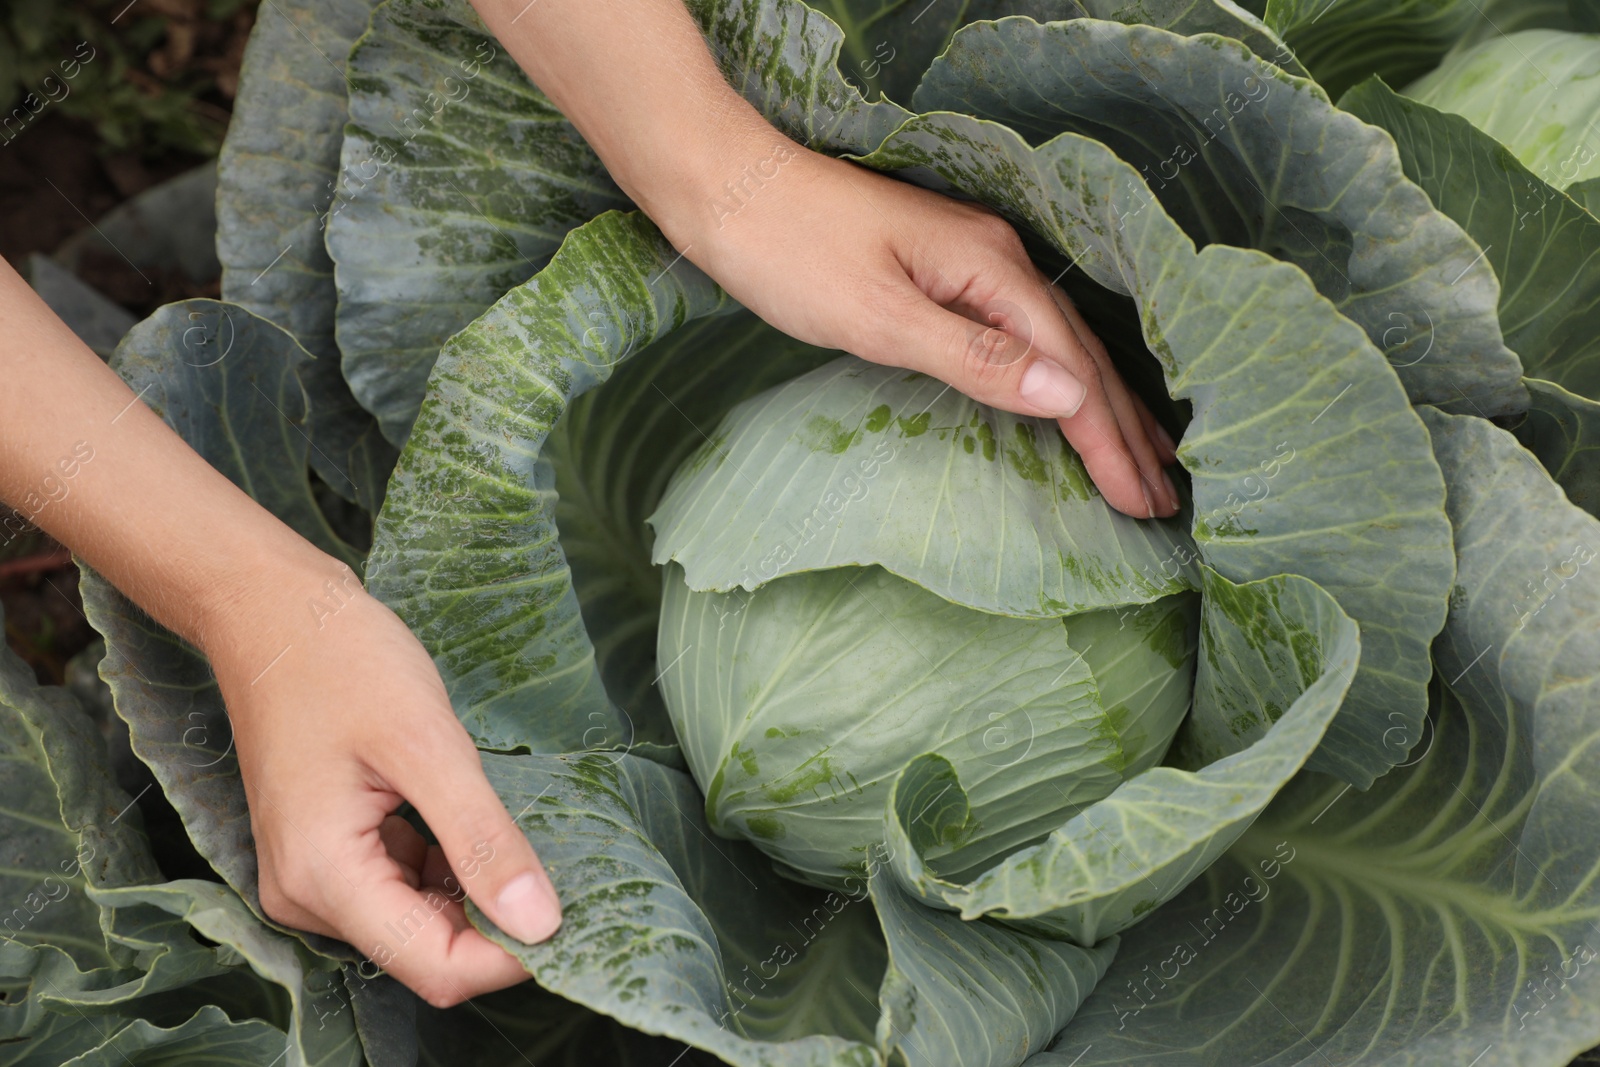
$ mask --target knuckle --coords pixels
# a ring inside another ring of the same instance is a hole
[[[981,241],[998,249],[1009,257],[1022,254],[1024,247],[1020,236],[1015,229],[1003,216],[993,212],[985,212],[974,220],[976,231]]]
[[[435,1009],[447,1009],[463,1003],[467,998],[451,984],[434,979],[422,979],[414,987],[414,992]]]
[[[277,922],[291,925],[298,916],[298,909],[291,897],[282,889],[276,879],[263,878],[259,885],[259,899],[262,910],[268,917]]]

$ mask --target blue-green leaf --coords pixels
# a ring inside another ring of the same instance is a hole
[[[1393,146],[1382,133],[1334,107],[1318,86],[1280,71],[1235,41],[1209,36],[1188,38],[1146,26],[1087,21],[1042,24],[1013,18],[965,27],[916,92],[917,110],[953,109],[1005,123],[1036,146],[1066,131],[1096,139],[1139,171],[1164,207],[1195,242],[1260,248],[1305,270],[1322,293],[1384,350],[1412,399],[1467,413],[1497,416],[1526,406],[1519,363],[1502,338],[1497,313],[1501,288],[1474,240],[1407,180]]]
[[[1600,849],[1595,840],[1600,754],[1593,741],[1600,726],[1600,523],[1573,506],[1514,438],[1483,420],[1424,411],[1447,482],[1460,570],[1451,616],[1435,647],[1438,670],[1429,730],[1406,763],[1363,794],[1314,773],[1294,782],[1235,847],[1183,895],[1124,936],[1117,962],[1079,1015],[1034,1067],[1214,1063],[1231,1065],[1449,1063],[1496,1067],[1565,1063],[1600,1040],[1596,956],[1600,948]]]
[[[343,377],[334,336],[335,290],[332,263],[323,242],[326,213],[332,205],[347,105],[344,63],[352,43],[366,27],[374,0],[277,0],[261,9],[246,50],[234,109],[218,161],[216,246],[222,269],[222,296],[290,331],[311,357],[296,369],[312,402],[305,426],[314,444],[309,460],[319,476],[342,495],[375,513],[395,455],[369,414],[358,405]]]
[[[1600,398],[1600,220],[1530,171],[1503,146],[1464,119],[1395,94],[1377,80],[1357,85],[1340,101],[1342,107],[1387,130],[1395,139],[1407,176],[1423,187],[1436,205],[1468,230],[1501,281],[1499,317],[1506,341],[1517,353],[1529,376],[1558,382],[1574,392]]]
[[[1558,189],[1600,177],[1600,148],[1594,140],[1600,108],[1600,55],[1595,36],[1548,29],[1536,29],[1494,36],[1454,56],[1406,89],[1406,94],[1428,105],[1461,116],[1505,146],[1540,179]]]
[[[1027,929],[1089,945],[1125,929],[1177,893],[1236,841],[1317,747],[1347,691],[1361,652],[1355,624],[1324,591],[1302,578],[1280,577],[1237,586],[1208,570],[1196,711],[1204,724],[1273,717],[1272,724],[1242,726],[1229,754],[1195,771],[1159,766],[1136,776],[1059,827],[1040,844],[1017,852],[965,884],[938,877],[923,860],[930,842],[970,819],[964,785],[944,761],[919,760],[899,776],[888,802],[886,829],[892,870],[906,890],[935,905],[959,910],[964,919],[990,915]],[[1200,743],[1189,748],[1208,755],[1203,725]],[[1278,706],[1276,717],[1261,709]]]
[[[782,575],[848,565],[878,565],[955,603],[999,614],[1041,618],[1155,599],[1198,586],[1193,549],[1179,519],[1150,522],[1129,518],[1108,507],[1053,421],[1017,416],[978,404],[930,377],[845,357],[754,398],[735,409],[679,473],[651,521],[659,533],[654,560],[679,562],[691,590],[751,590]]]
[[[1426,647],[1443,622],[1454,569],[1440,475],[1426,445],[1426,433],[1392,370],[1365,334],[1316,293],[1303,273],[1258,251],[1213,244],[1198,251],[1131,167],[1098,143],[1068,132],[1034,149],[1004,125],[938,112],[910,120],[864,162],[937,188],[955,188],[1001,210],[1076,259],[1090,279],[1135,298],[1147,344],[1161,361],[1171,395],[1191,400],[1195,412],[1177,453],[1193,479],[1194,535],[1202,560],[1236,584],[1289,572],[1307,577],[1329,592],[1361,627],[1363,655],[1335,736],[1319,757],[1363,787],[1400,759],[1382,740],[1396,713],[1412,738],[1419,736],[1431,666]]]

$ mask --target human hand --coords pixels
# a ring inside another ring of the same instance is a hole
[[[1125,386],[1103,346],[1066,295],[1031,263],[1014,229],[996,213],[797,146],[758,118],[758,125],[729,139],[736,147],[721,158],[760,160],[765,183],[737,198],[715,184],[659,200],[653,215],[674,245],[765,321],[804,342],[844,350],[871,361],[929,373],[979,402],[1020,414],[1055,418],[1109,504],[1139,518],[1173,515],[1180,503],[1165,465],[1175,461],[1175,444],[1137,395]]]
[[[206,648],[230,713],[259,861],[261,904],[269,916],[287,925],[344,939],[435,1006],[446,1007],[529,978],[518,961],[469,925],[462,901],[468,895],[506,932],[529,943],[547,939],[560,924],[560,906],[537,857],[484,776],[476,749],[452,710],[439,674],[423,647],[395,614],[366,592],[349,569],[324,557],[313,573],[299,572],[239,608],[210,632]],[[413,803],[441,844],[429,845],[407,821],[393,814],[404,799]]]

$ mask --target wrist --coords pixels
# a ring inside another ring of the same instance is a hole
[[[327,625],[327,621],[354,601],[367,595],[357,574],[349,565],[295,536],[274,544],[260,543],[231,576],[196,600],[187,635],[214,664],[229,664],[246,657],[251,663],[238,662],[243,671],[261,670],[276,652],[277,647],[303,643]]]
[[[616,177],[620,185],[661,230],[670,243],[697,263],[731,234],[731,223],[796,161],[809,151],[776,129],[730,87],[718,110],[701,122],[692,136],[679,136],[655,158],[668,164],[662,167],[646,153],[632,153]]]

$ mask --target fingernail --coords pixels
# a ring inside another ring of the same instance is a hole
[[[1174,482],[1169,473],[1163,471],[1162,476],[1163,480],[1171,505],[1175,510],[1181,507],[1180,499]]]
[[[1157,422],[1154,429],[1158,439],[1163,445],[1166,450],[1176,453],[1176,444],[1168,431]]]
[[[1030,366],[1021,379],[1019,392],[1024,401],[1059,418],[1070,417],[1076,413],[1085,399],[1086,391],[1082,383],[1068,371],[1044,359],[1038,359]]]
[[[535,943],[545,941],[559,928],[561,920],[559,904],[553,888],[547,879],[529,871],[515,877],[503,887],[496,901],[496,923],[507,933],[524,942]]]
[[[1147,510],[1147,516],[1154,518],[1156,514],[1152,498],[1145,480],[1141,476],[1140,483],[1143,497]]]

